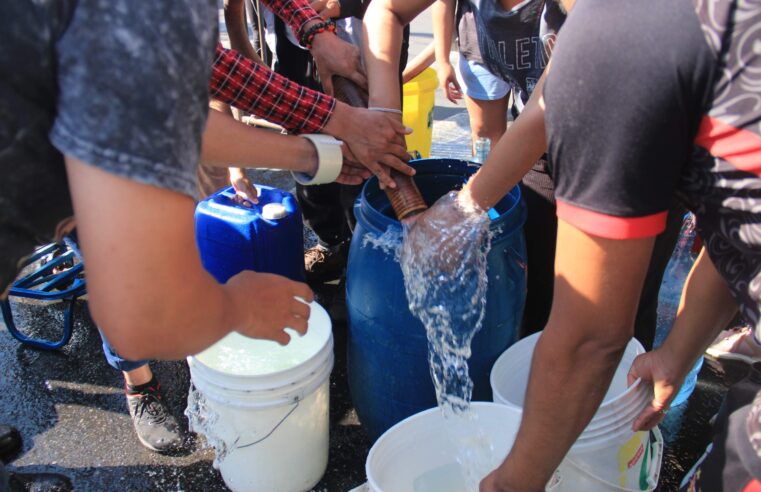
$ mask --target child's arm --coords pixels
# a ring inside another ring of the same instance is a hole
[[[449,58],[452,42],[452,36],[454,27],[455,9],[455,0],[437,0],[433,7],[432,15],[433,19],[433,31],[435,50],[435,58],[437,65],[440,86],[450,101],[456,103],[457,100],[462,99],[462,93],[453,67]]]

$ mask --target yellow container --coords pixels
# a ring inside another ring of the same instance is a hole
[[[403,86],[403,124],[413,129],[413,133],[406,136],[407,149],[411,153],[416,150],[424,158],[430,157],[432,137],[433,112],[435,97],[435,91],[438,86],[437,72],[433,68],[428,68]]]

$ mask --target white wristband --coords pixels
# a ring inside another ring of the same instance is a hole
[[[392,108],[378,107],[368,107],[367,109],[371,111],[389,113],[401,115],[403,114],[402,110]]]
[[[332,183],[340,175],[343,163],[343,157],[341,149],[342,142],[328,135],[318,134],[305,134],[300,136],[310,140],[316,149],[318,162],[317,169],[314,175],[310,177],[307,173],[293,172],[291,173],[296,181],[302,185],[314,185]]]

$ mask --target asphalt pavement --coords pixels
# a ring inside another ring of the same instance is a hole
[[[71,478],[76,490],[185,491],[227,491],[219,474],[212,466],[212,451],[203,447],[203,439],[188,437],[187,451],[171,456],[160,455],[144,449],[136,438],[126,406],[121,375],[105,363],[98,334],[86,311],[86,301],[77,301],[74,334],[70,343],[57,352],[40,351],[23,346],[10,336],[4,325],[0,327],[0,422],[17,426],[24,437],[23,451],[8,467],[10,471],[63,473]],[[370,443],[353,409],[346,380],[345,347],[346,324],[343,286],[326,284],[317,289],[318,299],[330,312],[334,327],[336,366],[331,376],[330,455],[327,471],[315,491],[347,491],[365,482],[364,464]],[[702,369],[697,388],[687,404],[670,412],[664,426],[667,445],[659,490],[672,491],[703,450],[710,438],[709,419],[717,410],[727,385],[743,377],[748,367],[740,362],[721,364],[708,359]],[[467,157],[467,115],[443,98],[439,92],[436,99],[434,155]],[[184,412],[189,384],[189,374],[185,361],[152,363],[152,367],[161,383],[172,411],[185,424]],[[63,318],[63,306],[15,302],[17,323],[30,333],[52,336],[60,329]],[[425,14],[412,25],[412,56],[430,41],[430,17]],[[265,172],[252,175],[258,182],[290,189],[293,183],[283,173]]]

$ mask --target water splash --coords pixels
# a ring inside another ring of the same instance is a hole
[[[463,468],[469,490],[477,490],[480,480],[498,464],[494,462],[493,443],[478,423],[477,415],[470,411],[473,382],[469,376],[467,361],[471,354],[471,341],[481,327],[485,313],[487,282],[487,255],[491,245],[490,220],[487,214],[473,202],[451,191],[439,200],[425,215],[425,219],[405,229],[400,259],[410,311],[425,325],[429,347],[429,363],[439,405],[445,418],[451,421],[447,428],[458,449],[458,461]]]
[[[393,257],[396,261],[400,261],[400,254],[403,237],[402,230],[391,224],[384,233],[379,236],[369,232],[364,235],[362,239],[362,246],[365,247],[370,246],[374,249],[383,251],[386,254]]]
[[[188,419],[190,431],[195,433],[204,435],[205,439],[204,448],[213,448],[215,452],[215,457],[213,463],[214,469],[219,469],[220,464],[228,455],[232,448],[231,443],[229,444],[221,437],[217,431],[219,419],[219,415],[209,404],[204,394],[196,389],[191,382],[188,397],[188,404],[184,413]]]

